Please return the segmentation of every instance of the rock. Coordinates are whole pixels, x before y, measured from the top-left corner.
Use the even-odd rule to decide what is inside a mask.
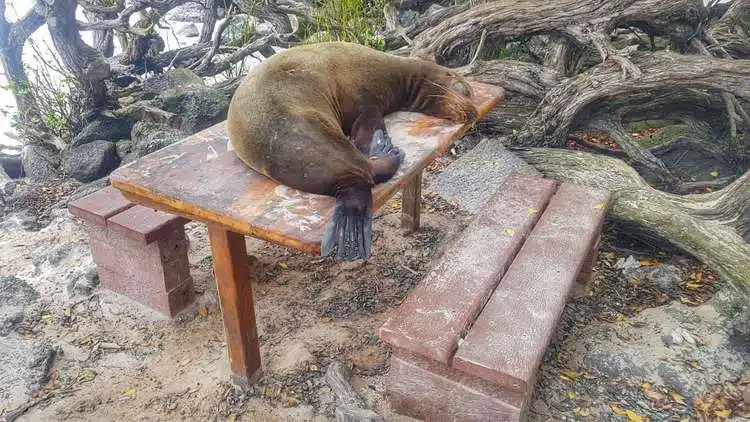
[[[170,91],[161,95],[154,101],[156,106],[166,111],[179,115],[181,119],[180,130],[188,134],[192,134],[225,120],[231,97],[214,88],[205,87],[200,89],[185,91]]]
[[[707,394],[727,382],[732,382],[742,376],[750,363],[750,349],[747,344],[737,345],[733,336],[720,317],[719,302],[714,298],[698,306],[688,306],[676,301],[659,307],[646,309],[629,320],[614,323],[599,321],[578,329],[572,329],[563,344],[557,345],[559,351],[569,357],[569,367],[611,379],[639,377],[648,378],[653,385],[664,385],[675,390],[686,397],[687,403],[699,395]],[[693,347],[688,337],[698,344],[697,338],[704,339],[708,347]],[[654,327],[665,327],[663,336],[654,336]],[[690,332],[681,327],[686,319],[690,319]],[[692,362],[699,362],[699,367],[692,366]],[[691,314],[692,318],[686,318],[684,314]]]
[[[22,160],[24,171],[28,178],[35,181],[48,181],[59,177],[60,156],[58,151],[54,146],[47,144],[33,144],[24,146],[22,153]]]
[[[623,270],[624,273],[633,269],[640,268],[640,263],[632,255],[625,259],[621,258],[616,262],[615,267],[617,269]]]
[[[117,155],[120,159],[123,164],[126,160],[130,159],[132,154],[134,151],[134,142],[129,139],[125,139],[115,143],[116,147]]]
[[[693,335],[687,331],[683,330],[681,334],[683,338],[688,344],[692,345],[696,345],[697,342]]]
[[[91,266],[83,272],[77,274],[69,280],[66,289],[68,295],[72,297],[77,295],[86,296],[90,295],[93,290],[101,283],[95,266]]]
[[[623,270],[623,274],[632,280],[637,280],[650,282],[656,285],[661,291],[668,291],[676,287],[678,287],[683,278],[680,269],[670,264],[665,264],[661,265],[640,267],[632,269]]]
[[[257,19],[253,16],[245,14],[238,14],[230,17],[230,23],[222,35],[222,44],[242,44],[248,40],[257,33],[256,29]]]
[[[188,23],[180,28],[177,32],[177,36],[178,35],[188,38],[192,38],[197,37],[201,34],[197,26],[193,23]]]
[[[672,330],[662,335],[662,339],[667,346],[678,345],[683,342],[683,338],[679,331],[676,330]]]
[[[438,175],[431,187],[447,200],[457,200],[461,208],[471,213],[475,213],[479,211],[503,181],[514,171],[539,176],[538,172],[515,155],[504,148],[500,140],[496,138],[486,138],[475,147],[454,162]]]
[[[121,139],[126,138],[130,135],[133,123],[127,120],[104,116],[100,116],[95,120],[84,127],[84,129],[75,136],[71,142],[71,146],[78,146],[98,140],[102,140],[114,142]]]
[[[750,405],[750,384],[747,384],[743,390],[742,394],[743,400],[746,405]]]
[[[0,168],[0,196],[8,195],[12,195],[15,190],[17,184],[5,171],[1,166]]]
[[[206,12],[202,4],[190,2],[176,7],[170,10],[165,16],[168,21],[179,22],[201,23]]]
[[[27,364],[27,368],[29,372],[27,376],[27,388],[32,391],[40,389],[49,380],[48,376],[58,349],[47,343],[43,343],[35,347],[32,351]]]
[[[49,371],[58,351],[52,345],[45,343],[36,343],[32,341],[25,341],[15,334],[0,341],[0,383],[4,388],[24,384],[29,392],[40,389],[48,380]]]
[[[594,349],[584,357],[583,363],[586,368],[594,370],[610,378],[615,378],[639,376],[644,376],[647,372],[637,364],[638,360],[630,356],[606,353],[606,351]]]
[[[29,320],[36,319],[39,310],[33,306],[40,299],[40,295],[34,288],[24,281],[13,276],[0,277],[0,336],[6,336],[25,320]]]
[[[403,27],[407,28],[415,24],[420,18],[420,14],[416,11],[411,9],[405,10],[399,10],[398,16],[399,24]]]
[[[153,152],[172,144],[184,138],[188,135],[181,131],[162,124],[139,122],[134,125],[131,137],[134,144],[134,152],[137,157],[142,157]]]
[[[121,161],[117,154],[117,150],[114,143],[103,140],[98,140],[78,146],[71,146],[63,153],[63,170],[69,175],[81,182],[88,183],[106,176],[119,166]]]
[[[66,198],[61,201],[55,206],[56,208],[67,207],[67,205],[70,201],[74,201],[97,191],[109,185],[109,177],[104,177],[94,181],[80,186],[72,193]]]
[[[145,98],[151,98],[169,92],[177,92],[193,90],[205,87],[205,83],[200,77],[190,70],[186,68],[175,68],[164,73],[145,80],[142,85],[143,92],[147,94]],[[122,137],[127,139],[127,136]]]
[[[0,167],[10,178],[17,179],[25,176],[22,161],[22,148],[16,149],[0,149]]]

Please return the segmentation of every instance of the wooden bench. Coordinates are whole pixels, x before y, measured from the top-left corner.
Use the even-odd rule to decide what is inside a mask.
[[[92,256],[103,287],[107,289],[126,296],[167,316],[173,317],[188,306],[195,299],[187,252],[188,242],[184,230],[186,219],[135,204],[127,200],[120,191],[112,187],[107,187],[68,204],[71,213],[87,222]]]
[[[229,148],[225,122],[126,165],[114,172],[110,178],[112,185],[122,191],[129,200],[191,220],[205,222],[208,226],[215,274],[227,341],[230,366],[234,381],[247,383],[260,373],[261,363],[249,269],[244,236],[251,236],[318,255],[324,229],[332,215],[334,200],[330,197],[305,193],[280,185],[245,166]],[[470,128],[471,124],[456,124],[415,113],[398,112],[386,116],[386,126],[395,144],[405,150],[405,159],[393,179],[376,187],[373,192],[374,208],[379,210],[397,191],[402,190],[403,225],[414,230],[419,227],[421,178],[423,168],[444,152]],[[474,83],[475,101],[480,119],[503,98],[503,88]]]
[[[551,180],[513,173],[499,188],[480,215],[459,235],[424,278],[380,329],[379,336],[393,346],[390,371],[387,376],[387,388],[395,411],[423,420],[523,420],[532,392],[537,371],[567,300],[573,295],[584,292],[595,261],[604,214],[609,202],[609,193],[568,184],[557,185]]]

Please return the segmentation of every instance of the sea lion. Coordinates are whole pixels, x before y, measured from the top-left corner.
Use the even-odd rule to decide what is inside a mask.
[[[457,73],[434,63],[414,58],[400,57],[352,43],[342,42],[327,42],[293,47],[270,57],[244,79],[231,100],[227,120],[229,138],[236,155],[249,167],[282,184],[306,192],[336,197],[333,219],[326,228],[320,252],[326,257],[335,251],[337,257],[347,260],[370,257],[372,237],[372,189],[375,184],[387,181],[394,175],[405,154],[392,143],[384,124],[383,115],[399,110],[419,112],[457,122],[470,122],[479,114],[471,101],[471,88]]]

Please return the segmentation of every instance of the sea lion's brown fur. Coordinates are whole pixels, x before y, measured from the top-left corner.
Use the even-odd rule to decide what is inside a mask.
[[[350,259],[354,257],[351,251],[342,253],[343,243],[356,243],[360,258],[369,256],[369,233],[342,233],[348,230],[342,219],[356,217],[370,225],[371,189],[376,183],[388,180],[395,172],[404,154],[391,145],[382,120],[383,115],[399,110],[409,110],[461,122],[473,120],[478,113],[470,100],[470,87],[456,73],[434,63],[412,58],[399,57],[352,43],[333,42],[298,46],[274,55],[264,62],[246,78],[234,94],[228,113],[229,138],[238,157],[251,168],[285,185],[307,192],[337,197],[337,209],[323,249],[326,254],[332,245],[339,247],[339,256]],[[374,148],[378,141],[382,147]]]

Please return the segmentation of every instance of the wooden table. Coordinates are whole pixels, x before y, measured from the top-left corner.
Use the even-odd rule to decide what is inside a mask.
[[[249,269],[244,236],[251,236],[318,255],[325,226],[333,214],[334,198],[301,192],[279,184],[246,167],[229,148],[226,126],[223,122],[124,166],[111,175],[111,184],[120,190],[131,201],[208,225],[214,268],[226,334],[231,372],[235,381],[245,385],[260,375],[261,363]],[[452,123],[416,113],[398,112],[386,116],[386,125],[394,143],[406,151],[405,159],[394,179],[373,189],[374,210],[380,209],[398,190],[403,189],[402,206],[402,225],[415,230],[419,225],[422,170],[446,150],[472,126]],[[503,99],[503,88],[472,82],[480,119]]]

